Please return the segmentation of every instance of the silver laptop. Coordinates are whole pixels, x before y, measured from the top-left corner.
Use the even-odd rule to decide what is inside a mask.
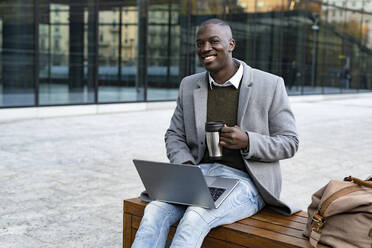
[[[145,188],[151,199],[172,203],[187,205],[193,205],[208,208],[218,208],[222,203],[239,183],[238,179],[204,176],[198,166],[194,165],[176,164],[139,160],[134,159],[133,161]]]

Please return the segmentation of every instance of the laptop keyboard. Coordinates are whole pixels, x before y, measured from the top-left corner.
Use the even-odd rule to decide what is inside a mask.
[[[222,188],[209,187],[209,190],[211,194],[213,201],[215,201],[224,193],[226,189]]]

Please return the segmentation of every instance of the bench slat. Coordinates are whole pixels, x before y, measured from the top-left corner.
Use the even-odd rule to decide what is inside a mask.
[[[296,216],[300,216],[305,218],[309,217],[308,216],[307,212],[303,211],[300,211],[294,214]]]
[[[255,245],[251,247],[258,247],[262,248],[269,247],[282,247],[280,248],[289,247],[311,247],[306,245],[307,241],[304,239],[291,236],[268,230],[253,226],[241,224],[242,223],[234,223],[232,224],[223,226],[219,228],[213,229],[210,233],[211,236],[217,235],[218,237],[225,233],[226,235],[225,239],[234,243],[248,246],[252,244]],[[217,232],[217,234],[214,233]]]
[[[245,248],[242,246],[231,243],[229,243],[225,241],[212,238],[207,236],[204,240],[203,245],[202,243],[202,248],[206,248],[210,247],[217,248]]]
[[[299,230],[304,230],[304,226],[306,226],[302,223],[300,223],[296,222],[281,218],[275,217],[274,217],[259,215],[260,214],[252,216],[250,218],[258,220],[275,224],[290,228],[293,228]],[[244,221],[243,219],[242,221]]]
[[[295,237],[305,239],[302,234],[304,230],[293,229],[295,228],[289,228],[285,226],[279,225],[272,223],[255,219],[251,218],[247,218],[237,222],[239,223],[257,227],[259,228],[268,230]]]
[[[307,222],[307,217],[305,217],[298,215],[293,215],[291,216],[286,216],[285,219],[301,223],[306,224]],[[275,217],[278,218],[282,218],[283,216],[278,213],[269,210],[264,208],[264,209],[260,211],[260,215],[265,216]]]

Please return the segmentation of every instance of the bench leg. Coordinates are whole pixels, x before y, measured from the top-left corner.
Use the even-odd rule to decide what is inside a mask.
[[[132,216],[124,213],[123,216],[123,248],[129,248],[131,247],[132,237]]]

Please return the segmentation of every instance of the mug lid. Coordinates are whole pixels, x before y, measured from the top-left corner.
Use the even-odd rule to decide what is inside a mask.
[[[205,130],[208,132],[219,132],[222,128],[224,126],[224,122],[222,121],[213,121],[209,122],[206,122],[205,125]]]

